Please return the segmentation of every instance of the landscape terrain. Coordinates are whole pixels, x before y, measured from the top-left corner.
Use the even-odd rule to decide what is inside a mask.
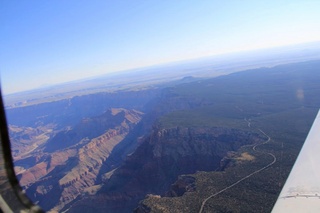
[[[277,0],[263,1],[85,1],[12,1],[0,2],[0,95],[0,212],[98,213],[102,212],[119,213],[252,213],[305,212],[309,209],[320,209],[320,184],[316,183],[320,176],[317,160],[317,130],[320,126],[320,39],[319,14],[320,1],[311,0],[281,1]]]
[[[295,54],[296,58],[282,57],[266,60],[253,60],[249,63],[244,61],[228,65],[224,64],[218,72],[209,76],[203,73],[217,69],[208,62],[195,62],[194,67],[187,65],[193,71],[167,76],[165,80],[151,75],[143,79],[143,72],[130,84],[123,82],[112,87],[105,88],[106,81],[102,80],[101,86],[84,88],[77,93],[68,89],[68,93],[43,93],[42,97],[35,98],[32,93],[29,99],[21,100],[22,95],[12,95],[5,101],[16,173],[21,185],[31,199],[45,210],[55,212],[246,212],[270,212],[298,154],[320,106],[320,62],[311,50],[310,56]],[[198,68],[202,74],[196,75]]]

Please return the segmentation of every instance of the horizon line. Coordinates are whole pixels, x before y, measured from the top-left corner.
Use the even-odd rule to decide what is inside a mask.
[[[245,49],[233,51],[229,51],[213,54],[198,56],[190,58],[186,58],[179,60],[174,60],[161,63],[157,63],[149,65],[133,67],[132,68],[116,70],[108,72],[108,73],[96,75],[88,77],[61,82],[54,83],[52,84],[39,86],[32,88],[15,92],[3,93],[3,96],[9,96],[23,93],[32,92],[32,91],[44,89],[61,85],[78,82],[85,81],[116,74],[123,74],[126,72],[135,70],[146,69],[159,66],[168,66],[173,64],[194,61],[203,59],[208,58],[213,58],[221,56],[226,56],[234,54],[250,53],[250,52],[266,50],[270,50],[280,48],[292,47],[294,46],[305,45],[315,43],[319,43],[320,45],[320,40],[313,40],[315,41],[310,41],[291,44],[282,45],[265,47],[259,48]],[[0,79],[0,88],[1,86],[1,77]]]

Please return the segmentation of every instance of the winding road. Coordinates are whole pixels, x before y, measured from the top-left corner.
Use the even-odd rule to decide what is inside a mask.
[[[199,213],[202,213],[205,205],[208,200],[216,196],[233,187],[245,180],[258,173],[273,165],[277,160],[276,156],[274,154],[270,153],[264,153],[273,157],[273,161],[265,166],[257,170],[242,178],[234,183],[211,195],[203,200]],[[267,137],[267,140],[265,142],[258,144],[254,145],[252,149],[254,149],[252,150],[259,153],[263,153],[265,152],[259,151],[256,148],[259,146],[269,143],[271,139],[269,135],[266,134],[263,130],[259,129],[258,130]],[[251,127],[251,125],[250,121],[245,118],[244,120],[247,122],[248,122],[248,127]]]

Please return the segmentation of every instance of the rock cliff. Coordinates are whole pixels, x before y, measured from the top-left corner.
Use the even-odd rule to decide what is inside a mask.
[[[44,149],[31,157],[18,160],[15,164],[23,168],[18,176],[22,185],[32,200],[40,205],[46,210],[52,210],[59,211],[67,204],[71,202],[78,196],[86,192],[89,188],[92,194],[99,185],[97,182],[97,177],[100,173],[101,167],[113,151],[113,149],[123,141],[129,133],[141,119],[144,113],[134,110],[119,109],[111,109],[99,116],[84,119],[72,129],[66,130],[58,133],[47,142]],[[48,197],[53,198],[55,199],[48,199]]]
[[[181,128],[178,127],[169,129],[161,129],[155,128],[152,134],[146,138],[133,154],[128,157],[123,166],[114,171],[113,175],[106,181],[102,187],[94,197],[87,196],[74,203],[69,212],[84,212],[90,209],[99,212],[103,212],[107,210],[111,212],[128,212],[133,210],[137,205],[139,200],[143,199],[148,194],[154,194],[165,195],[169,189],[171,184],[175,182],[179,175],[193,173],[197,171],[211,171],[219,168],[221,159],[226,155],[228,151],[237,150],[240,146],[250,143],[254,143],[260,140],[257,134],[234,129],[222,128]],[[183,193],[182,186],[176,183],[177,188],[174,193]]]

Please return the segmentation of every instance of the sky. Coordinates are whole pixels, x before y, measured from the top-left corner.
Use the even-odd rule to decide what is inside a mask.
[[[216,0],[197,0],[193,1],[185,0],[133,0],[112,1],[106,0],[64,0],[34,0],[30,1],[2,0],[0,4],[0,68],[2,93],[8,94],[54,84],[91,77],[128,69],[170,62],[239,51],[272,47],[320,40],[320,0],[230,0],[226,1]]]

